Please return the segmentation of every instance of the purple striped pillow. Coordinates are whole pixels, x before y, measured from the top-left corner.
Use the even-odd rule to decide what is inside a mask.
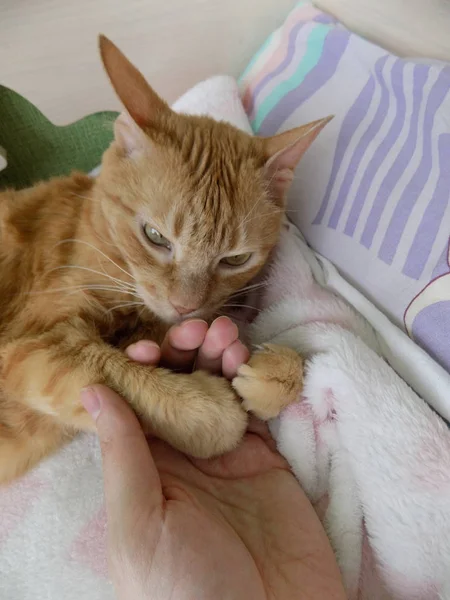
[[[321,134],[301,163],[290,196],[289,217],[300,228],[313,248],[334,262],[343,275],[450,371],[450,65],[400,59],[343,28],[340,24],[311,5],[302,3],[293,10],[282,27],[273,33],[251,62],[240,81],[243,101],[254,131],[262,135],[271,135],[332,113],[337,115]]]

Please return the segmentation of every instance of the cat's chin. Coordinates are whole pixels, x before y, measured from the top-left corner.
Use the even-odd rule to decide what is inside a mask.
[[[148,292],[142,285],[138,284],[136,287],[138,294],[145,304],[148,310],[158,319],[164,323],[170,325],[176,324],[177,322],[181,322],[181,317],[175,309],[169,305],[151,296]]]
[[[205,312],[205,311],[198,310],[192,312],[185,315],[179,315],[178,313],[173,317],[169,317],[166,315],[158,314],[157,316],[164,322],[171,325],[177,325],[189,320],[195,319],[210,320],[211,314]]]
[[[140,296],[151,313],[161,321],[168,325],[176,325],[191,319],[203,319],[208,321],[216,312],[218,308],[204,307],[181,316],[174,308],[167,304],[151,297],[145,289],[138,285],[137,289]]]
[[[175,311],[165,310],[164,309],[160,310],[154,307],[148,307],[156,317],[162,322],[168,325],[175,325],[181,323],[186,318],[183,316],[181,316],[177,313]]]
[[[185,321],[192,319],[203,319],[207,320],[207,316],[205,312],[200,310],[194,311],[185,315],[181,315],[177,312],[170,308],[158,307],[153,304],[152,305],[148,304],[147,306],[151,311],[159,320],[168,325],[175,325],[183,323]]]

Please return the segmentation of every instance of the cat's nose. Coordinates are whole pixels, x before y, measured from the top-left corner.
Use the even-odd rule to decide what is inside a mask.
[[[199,308],[199,305],[195,305],[191,303],[187,306],[184,302],[183,304],[175,301],[170,300],[170,302],[174,309],[181,315],[185,315],[190,313],[193,312]]]

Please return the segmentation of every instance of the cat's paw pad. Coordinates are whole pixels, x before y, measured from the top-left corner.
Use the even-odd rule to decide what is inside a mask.
[[[276,417],[283,408],[296,401],[303,387],[303,360],[295,351],[289,348],[272,344],[264,344],[261,349],[253,354],[248,363],[241,366],[238,370],[238,374],[233,380],[232,385],[243,400],[243,407],[247,410],[252,412],[261,419],[266,420]]]

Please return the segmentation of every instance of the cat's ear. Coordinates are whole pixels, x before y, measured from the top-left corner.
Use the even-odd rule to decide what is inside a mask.
[[[103,64],[114,89],[128,113],[119,117],[116,130],[119,143],[123,141],[127,144],[133,144],[133,140],[140,133],[132,128],[135,123],[143,131],[157,126],[162,115],[172,112],[170,108],[156,93],[138,70],[110,40],[101,34],[99,40],[99,48]],[[129,120],[128,116],[132,118],[133,123]]]
[[[329,116],[263,140],[267,159],[266,166],[266,175],[272,195],[277,202],[283,203],[287,191],[294,177],[294,171],[298,163],[306,151],[324,127],[334,116]]]
[[[125,153],[125,155],[131,157],[140,154],[150,147],[150,141],[144,132],[136,123],[127,112],[122,112],[116,120],[114,124],[114,136],[116,141]]]

